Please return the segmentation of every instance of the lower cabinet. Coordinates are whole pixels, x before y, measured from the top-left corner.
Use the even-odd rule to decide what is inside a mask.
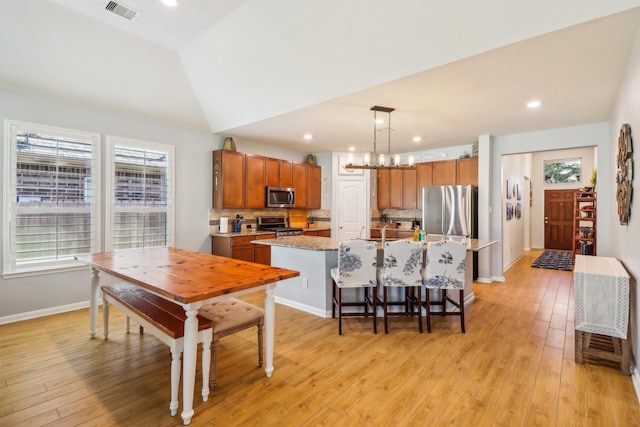
[[[271,247],[268,245],[262,245],[252,244],[251,241],[275,238],[275,233],[244,236],[212,236],[212,254],[250,262],[254,262],[269,265],[271,264]]]

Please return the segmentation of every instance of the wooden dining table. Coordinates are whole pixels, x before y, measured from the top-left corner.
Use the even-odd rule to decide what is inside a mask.
[[[196,317],[198,310],[202,305],[221,299],[234,297],[260,289],[265,289],[265,338],[266,346],[265,371],[268,378],[273,374],[274,327],[275,307],[274,292],[278,282],[300,275],[298,271],[275,267],[169,247],[155,247],[82,255],[77,255],[74,259],[91,267],[90,288],[90,337],[95,338],[97,331],[97,322],[100,291],[100,275],[101,271],[152,292],[183,307],[186,314],[184,333],[183,378],[183,411],[181,415],[185,425],[190,423],[194,413],[193,404],[196,371],[198,322]]]

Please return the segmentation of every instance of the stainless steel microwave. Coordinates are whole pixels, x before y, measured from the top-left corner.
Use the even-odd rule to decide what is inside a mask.
[[[291,188],[275,187],[268,186],[266,189],[266,207],[289,208],[295,207],[295,188]]]

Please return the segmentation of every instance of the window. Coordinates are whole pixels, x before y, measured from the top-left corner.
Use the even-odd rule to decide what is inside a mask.
[[[7,277],[51,269],[78,268],[73,255],[99,251],[100,245],[99,188],[93,187],[100,175],[100,138],[98,134],[21,122],[5,120],[4,179],[3,189],[5,212],[3,224],[3,275]]]
[[[106,251],[125,249],[173,245],[174,213],[173,197],[174,185],[174,147],[166,145],[108,136],[106,141],[107,149],[107,174],[109,179],[106,185],[107,202]]]

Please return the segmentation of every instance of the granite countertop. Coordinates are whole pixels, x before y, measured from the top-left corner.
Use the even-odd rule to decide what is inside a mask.
[[[288,236],[272,239],[266,239],[254,241],[252,243],[301,249],[319,251],[338,251],[339,240],[335,238],[331,238],[311,236]],[[467,250],[476,252],[498,242],[495,240],[491,241],[487,240],[471,239],[460,237],[432,236],[427,236],[425,243],[426,250],[426,243],[432,242],[436,242],[444,240],[450,240],[467,243]],[[378,251],[383,249],[382,243],[378,240]],[[370,239],[376,241],[376,239]]]
[[[240,232],[230,232],[226,233],[214,232],[210,233],[210,236],[219,237],[227,237],[231,238],[234,237],[251,236],[271,234],[275,234],[275,232],[271,231],[244,230]]]

